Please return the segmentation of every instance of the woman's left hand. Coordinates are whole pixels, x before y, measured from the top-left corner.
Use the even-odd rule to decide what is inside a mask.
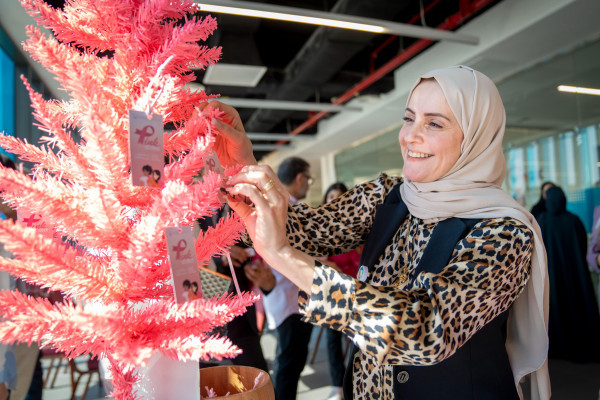
[[[244,222],[248,233],[252,239],[255,250],[269,263],[270,255],[276,255],[290,246],[287,238],[286,227],[289,198],[289,194],[270,167],[265,165],[257,165],[253,166],[246,166],[237,174],[229,178],[227,182],[229,194],[237,197],[236,199],[228,198],[228,202],[232,209],[237,212]],[[244,197],[250,202],[242,201],[239,197]]]
[[[224,113],[224,121],[220,121],[216,119],[212,120],[211,124],[221,133],[216,136],[213,148],[217,154],[220,162],[225,166],[240,164],[247,165],[256,165],[256,161],[253,154],[252,144],[245,131],[240,117],[238,113],[233,107],[215,100],[208,103],[203,103],[199,107],[202,111],[203,115],[209,115],[209,109],[218,109]]]

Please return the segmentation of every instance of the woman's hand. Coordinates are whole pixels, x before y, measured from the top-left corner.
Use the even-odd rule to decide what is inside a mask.
[[[243,248],[239,246],[233,245],[229,250],[230,257],[232,261],[233,267],[239,267],[243,265],[250,257],[250,256]],[[220,258],[223,264],[223,265],[227,265],[228,261],[225,255]]]
[[[202,104],[202,114],[209,116],[209,109],[217,109],[225,113],[224,121],[213,119],[210,124],[221,133],[216,136],[216,140],[213,147],[222,165],[227,166],[239,164],[248,165],[256,165],[257,163],[252,150],[252,144],[246,133],[238,113],[234,108],[218,101],[214,100],[207,104]]]
[[[289,198],[289,194],[270,167],[262,165],[246,166],[236,175],[228,179],[228,192],[237,198],[228,197],[228,202],[230,206],[244,221],[248,233],[252,239],[255,251],[262,256],[266,263],[279,271],[305,292],[309,292],[312,284],[314,264],[315,260],[310,256],[294,248],[288,243],[286,226]]]
[[[271,291],[275,287],[276,283],[276,279],[273,273],[269,267],[260,259],[257,259],[246,265],[245,264],[244,270],[246,277],[255,285],[264,291]]]
[[[270,167],[265,165],[245,166],[239,173],[229,178],[227,182],[227,191],[236,198],[228,197],[228,202],[232,209],[241,217],[252,240],[255,250],[269,263],[272,255],[283,251],[289,244],[287,237],[286,228],[289,194]],[[248,201],[240,201],[243,196]]]

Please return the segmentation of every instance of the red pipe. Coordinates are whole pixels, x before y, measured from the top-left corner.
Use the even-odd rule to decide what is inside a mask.
[[[375,69],[375,60],[380,51],[388,45],[395,39],[399,37],[397,35],[393,35],[388,37],[385,41],[372,52],[370,56],[370,73],[373,73]]]
[[[370,74],[374,73],[375,67],[375,60],[380,51],[388,45],[395,39],[399,36],[393,35],[389,37],[372,52],[370,56]],[[440,0],[434,0],[423,10],[423,14],[425,14],[431,10],[434,6],[438,4]],[[413,24],[421,17],[421,13],[420,13],[413,16],[406,24]]]
[[[343,94],[335,101],[331,104],[339,105],[351,99],[355,94],[368,87],[391,71],[395,69],[409,59],[410,59],[434,41],[427,39],[420,39],[401,53],[389,61],[372,74]],[[441,24],[436,28],[446,30],[455,29],[464,19],[495,1],[496,0],[476,0],[472,5],[469,13],[465,15],[462,10],[449,17]],[[300,133],[312,126],[330,112],[325,111],[315,114],[302,124],[289,133],[292,136]],[[280,141],[275,144],[281,144],[286,143],[285,141]]]

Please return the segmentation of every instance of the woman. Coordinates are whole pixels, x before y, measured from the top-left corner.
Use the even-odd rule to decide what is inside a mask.
[[[160,187],[162,188],[164,186],[162,181],[161,180],[161,172],[158,170],[153,170],[152,175],[152,180],[153,181],[149,182],[151,186],[156,187]]]
[[[500,96],[489,78],[465,66],[435,70],[421,77],[409,95],[404,124],[399,135],[404,161],[404,179],[381,175],[378,179],[358,186],[332,202],[313,210],[302,203],[288,208],[289,197],[269,167],[249,165],[228,181],[231,207],[243,218],[256,251],[272,266],[284,273],[307,294],[299,300],[307,321],[345,332],[358,348],[352,362],[352,394],[355,399],[432,398],[474,398],[497,399],[518,398],[517,388],[522,377],[531,373],[532,399],[547,399],[551,395],[546,365],[547,343],[547,283],[545,254],[538,226],[532,216],[500,188],[506,167],[501,147],[506,118]],[[214,104],[230,115],[231,127],[216,121],[212,125],[222,133],[216,147],[222,163],[253,163],[250,144],[244,136],[240,120],[231,109]],[[420,260],[431,255],[427,245],[430,240],[443,244],[434,229],[443,226],[449,233],[447,221],[466,225],[478,221],[450,246],[451,256],[437,273],[421,269]],[[350,278],[322,264],[314,257],[341,253],[365,244],[358,280]],[[494,342],[494,348],[484,346],[464,354],[476,337]],[[391,233],[391,242],[380,243],[379,232]],[[388,210],[391,216],[402,215],[399,222],[387,217]],[[507,331],[502,327],[510,309]]]
[[[540,192],[540,197],[537,203],[533,206],[531,210],[531,214],[537,219],[546,209],[545,200],[546,202],[546,193],[550,187],[556,186],[553,182],[547,181],[541,185]]]
[[[549,357],[579,362],[600,362],[600,344],[597,339],[600,328],[600,317],[588,266],[586,262],[587,236],[583,223],[577,216],[566,209],[567,200],[562,188],[554,185],[547,190],[545,197],[545,210],[538,219],[548,256],[548,270],[550,286]]]

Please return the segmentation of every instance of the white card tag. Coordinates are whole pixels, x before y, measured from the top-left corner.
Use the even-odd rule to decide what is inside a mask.
[[[223,178],[225,178],[224,172],[225,170],[214,151],[212,151],[211,155],[205,158],[205,166],[207,170],[212,171],[218,174]],[[221,203],[226,203],[226,194],[219,190],[218,198]]]
[[[193,228],[189,226],[179,228],[177,227],[166,227],[166,238],[175,298],[177,303],[181,303],[201,297],[202,297],[202,291],[200,285],[200,277],[195,250],[194,241]]]
[[[164,134],[163,119],[161,115],[153,114],[152,119],[148,119],[147,115],[142,111],[129,110],[129,145],[131,168],[132,184],[135,186],[141,186],[162,187],[163,183],[164,167]]]
[[[206,157],[205,162],[206,168],[211,171],[218,173],[222,177],[224,177],[224,168],[220,162],[215,152],[213,150],[210,156]]]

